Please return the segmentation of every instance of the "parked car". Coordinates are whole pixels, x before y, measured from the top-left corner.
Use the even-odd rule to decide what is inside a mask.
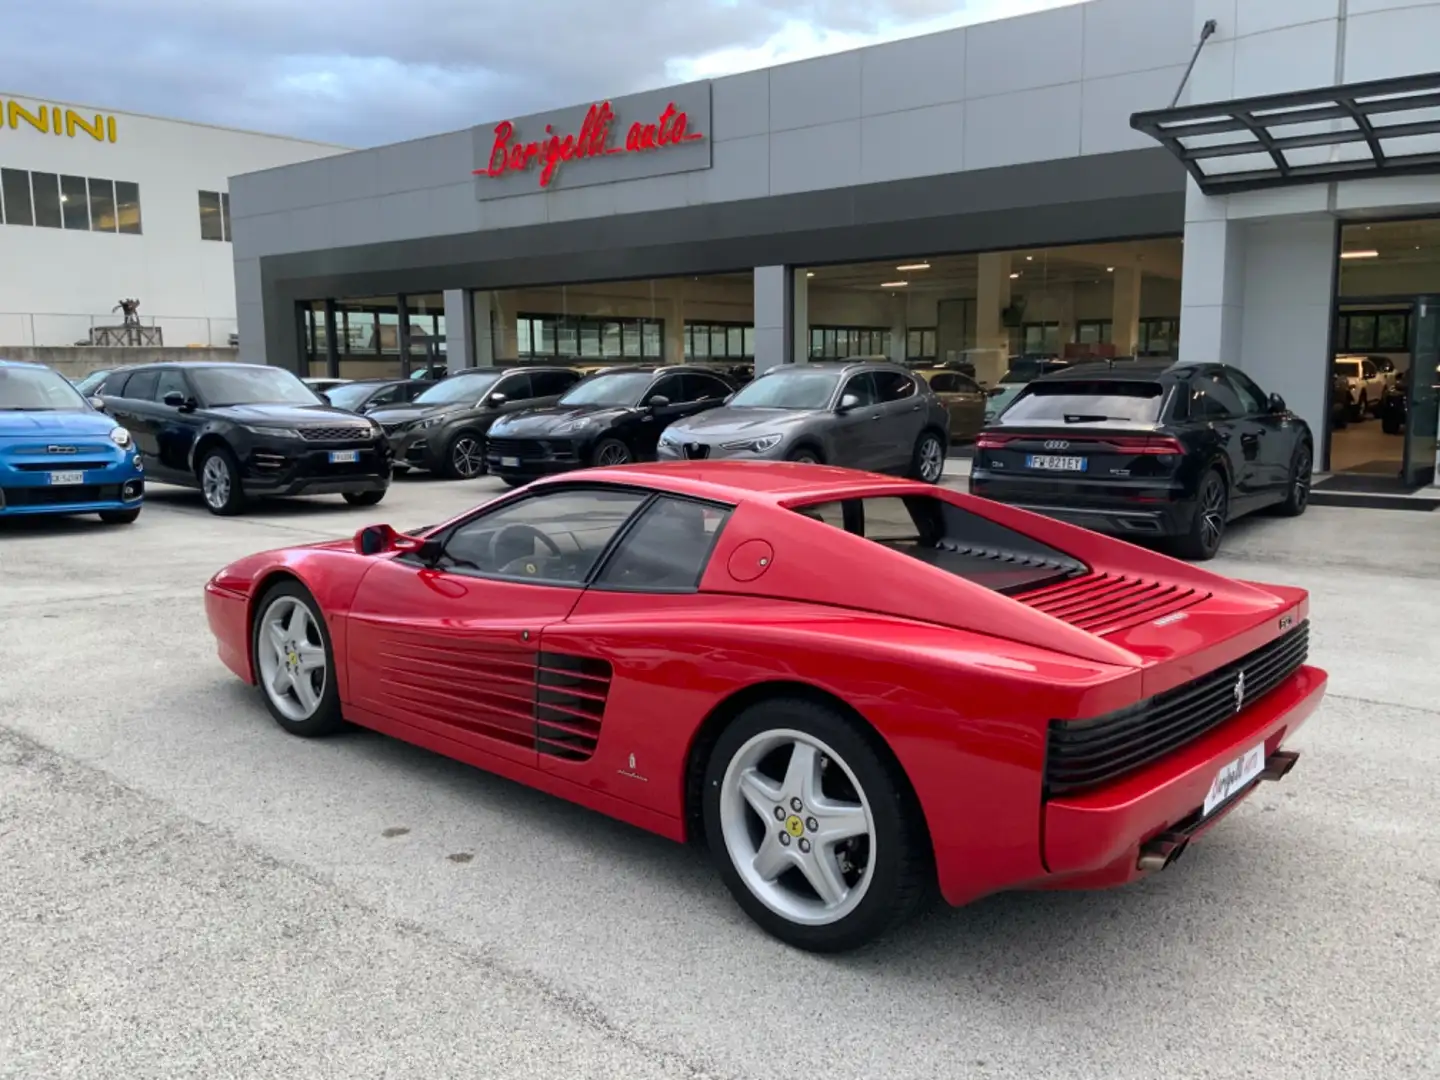
[[[1387,388],[1387,378],[1370,358],[1357,356],[1339,356],[1334,363],[1335,370],[1347,377],[1351,391],[1352,408],[1351,421],[1360,421],[1369,413],[1376,412]]]
[[[73,385],[50,368],[38,364],[0,359],[0,519],[17,516],[96,513],[107,524],[132,524],[141,512],[144,493],[144,463],[132,433],[113,419],[97,411]]]
[[[77,380],[71,380],[76,389],[87,398],[93,395],[98,388],[111,373],[115,369],[105,368],[90,373]]]
[[[1346,428],[1355,412],[1356,398],[1355,392],[1345,368],[1338,364],[1332,364],[1332,384],[1330,398],[1330,410],[1331,428],[1336,429]]]
[[[381,501],[390,483],[390,451],[379,424],[329,405],[295,375],[277,367],[240,363],[163,363],[132,366],[109,377],[99,391],[104,409],[134,433],[152,479],[201,490],[207,509],[218,515],[236,515],[254,497],[339,494],[352,505],[371,506]]]
[[[902,366],[886,362],[814,361],[772,368],[737,392],[725,405],[673,423],[661,436],[657,450],[660,460],[734,458],[782,460],[836,465],[879,472],[903,473],[933,483],[941,479],[949,437],[949,413],[927,384]]]
[[[1067,360],[1047,358],[1043,359],[1015,358],[995,386],[989,389],[985,409],[985,422],[989,423],[1000,415],[1030,382],[1043,375],[1066,369],[1071,365]]]
[[[735,390],[731,383],[712,370],[697,365],[631,366],[603,370],[574,385],[552,406],[504,418],[491,428],[487,451],[488,470],[513,486],[541,476],[594,465],[617,465],[654,458],[662,431],[671,423],[718,406]]]
[[[569,368],[530,366],[507,369],[498,368],[465,370],[432,385],[407,405],[393,405],[373,410],[370,415],[384,426],[398,468],[421,468],[448,479],[470,479],[486,472],[486,439],[495,421],[509,414],[554,404],[566,390],[575,385],[581,376]]]
[[[915,369],[915,373],[925,379],[936,396],[945,406],[949,414],[949,443],[973,441],[985,423],[985,413],[988,396],[972,375],[948,366]]]
[[[1322,702],[1328,676],[1308,663],[1309,601],[1304,589],[1231,580],[1110,539],[930,485],[786,463],[711,462],[703,466],[632,466],[542,482],[469,511],[417,537],[376,524],[343,541],[249,555],[218,571],[203,592],[220,660],[255,691],[284,733],[317,738],[354,724],[421,745],[680,842],[702,839],[738,906],[765,931],[794,947],[828,953],[860,947],[904,921],[933,893],[955,906],[1010,889],[1112,887],[1161,872],[1262,784],[1289,775],[1300,754],[1284,746]],[[1265,814],[1246,819],[1247,842],[1178,884],[1233,889],[1239,861],[1268,859]],[[290,769],[326,771],[323,755],[303,754]],[[652,912],[629,915],[638,934]]]
[[[423,380],[368,379],[351,381],[322,392],[322,396],[335,407],[363,415],[383,406],[409,403],[432,386],[434,382]]]
[[[1399,371],[1393,359],[1389,356],[1381,354],[1370,354],[1365,357],[1373,363],[1385,379],[1387,389],[1393,386],[1397,379]]]
[[[312,378],[303,378],[302,382],[318,393],[324,395],[331,389],[348,384],[351,380],[340,378],[314,377]]]
[[[1096,530],[1137,539],[1164,539],[1181,558],[1209,559],[1217,553],[1230,520],[1270,506],[1289,516],[1301,515],[1308,505],[1314,449],[1312,431],[1277,395],[1264,393],[1246,374],[1226,365],[1135,362],[1122,366],[1082,365],[1035,380],[979,438],[970,480],[971,493],[1029,509]]]
[[[448,377],[448,366],[444,364],[430,364],[413,369],[409,377],[413,379],[434,382],[442,380]]]

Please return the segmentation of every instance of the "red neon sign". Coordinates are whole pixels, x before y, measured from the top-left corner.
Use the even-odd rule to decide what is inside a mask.
[[[548,188],[561,163],[605,156],[648,152],[705,138],[701,132],[689,130],[687,114],[671,102],[653,123],[636,122],[630,126],[623,145],[610,145],[616,116],[609,100],[591,106],[578,134],[558,134],[549,123],[545,127],[546,138],[528,143],[516,141],[514,123],[508,120],[496,124],[492,149],[487,166],[474,170],[474,174],[498,178],[510,173],[527,171],[537,162],[541,163],[539,182],[541,188]]]

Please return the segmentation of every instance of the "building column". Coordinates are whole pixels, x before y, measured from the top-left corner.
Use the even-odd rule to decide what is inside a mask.
[[[451,373],[476,366],[474,357],[475,347],[475,326],[472,306],[466,290],[446,290],[443,294],[445,323],[446,366]]]
[[[480,368],[494,366],[500,343],[495,340],[497,329],[496,321],[493,316],[494,304],[494,294],[486,290],[475,290],[469,293],[467,302],[463,305],[468,314],[468,322],[471,343],[469,367]]]
[[[790,362],[805,363],[810,359],[810,322],[808,312],[808,285],[809,279],[805,271],[796,271],[792,269],[790,274],[791,282],[791,321],[793,340]]]
[[[795,338],[793,328],[793,268],[787,265],[756,267],[753,272],[755,340],[755,376],[759,375],[776,366],[793,362]]]
[[[666,363],[682,363],[686,361],[685,346],[686,339],[684,303],[682,295],[670,296],[664,328],[663,358]],[[683,291],[679,282],[672,282],[672,287],[677,291]]]
[[[1216,220],[1188,221],[1185,227],[1182,279],[1179,361],[1183,363],[1238,363],[1240,356],[1247,231],[1249,227],[1244,221],[1230,221],[1223,218]]]
[[[517,333],[518,318],[513,291],[489,291],[475,293],[474,306],[477,333],[476,366],[490,366],[518,361],[519,357]],[[480,345],[481,341],[488,342],[488,349]]]
[[[1142,269],[1117,266],[1113,274],[1112,327],[1111,338],[1118,356],[1134,356],[1138,347],[1141,299]]]
[[[326,341],[326,365],[327,377],[339,378],[339,359],[336,303],[333,298],[327,298],[324,303],[324,321]],[[306,376],[309,376],[308,359],[302,354],[300,365]]]
[[[903,295],[892,296],[891,304],[889,360],[896,363],[904,363],[907,358],[907,343],[909,308],[908,298]]]
[[[978,256],[976,315],[976,348],[1003,350],[1008,357],[1011,337],[1001,318],[1001,313],[1012,301],[1011,258],[1010,253],[983,253]]]
[[[405,379],[410,378],[412,369],[411,346],[411,337],[409,319],[409,305],[405,294],[399,294],[396,298],[397,324],[397,344],[400,361],[400,378]]]

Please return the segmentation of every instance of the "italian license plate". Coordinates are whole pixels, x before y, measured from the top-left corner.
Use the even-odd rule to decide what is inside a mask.
[[[1265,767],[1265,749],[1263,744],[1253,748],[1227,765],[1217,774],[1204,801],[1202,816],[1207,816],[1261,774]]]
[[[359,451],[351,450],[345,451],[333,451],[329,452],[329,462],[333,464],[352,463],[358,462],[359,458]]]
[[[68,485],[82,485],[84,481],[84,471],[49,472],[49,484],[53,486]]]
[[[505,456],[500,459],[501,466],[509,468],[518,468],[520,464],[518,457]]]
[[[1031,469],[1049,471],[1063,471],[1072,472],[1087,471],[1087,458],[1077,456],[1030,455],[1027,458],[1027,467]]]

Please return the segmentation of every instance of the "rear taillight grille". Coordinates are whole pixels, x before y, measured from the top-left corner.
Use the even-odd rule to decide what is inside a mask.
[[[1308,655],[1308,621],[1238,660],[1123,711],[1085,721],[1050,721],[1045,772],[1045,790],[1048,797],[1070,795],[1104,785],[1162,758],[1212,730],[1281,685],[1303,665]]]
[[[981,450],[1022,449],[1021,444],[1032,444],[1031,449],[1049,452],[1101,452],[1125,455],[1184,455],[1184,446],[1177,439],[1167,436],[1104,436],[1067,434],[1062,437],[1048,434],[1011,434],[983,433],[976,439],[976,448]]]
[[[539,656],[535,711],[537,749],[540,754],[577,762],[588,760],[595,753],[612,674],[611,666],[603,660],[542,651]]]
[[[1211,594],[1191,587],[1163,583],[1130,576],[1105,573],[1088,573],[1083,576],[1015,597],[1028,606],[1097,635],[1109,634],[1178,612],[1208,599]]]

